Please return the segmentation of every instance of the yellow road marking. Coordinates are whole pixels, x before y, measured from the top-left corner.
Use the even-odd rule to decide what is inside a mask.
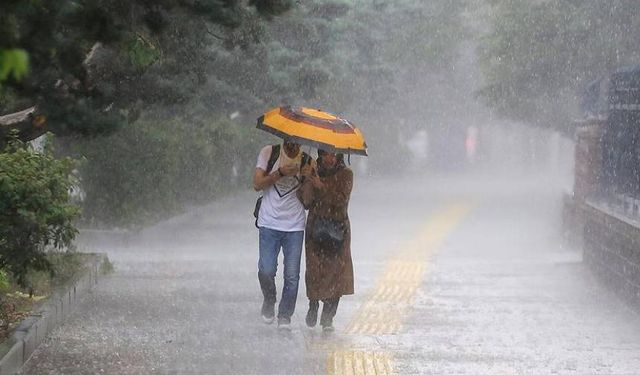
[[[350,334],[392,334],[400,331],[408,307],[415,296],[426,272],[425,260],[436,251],[464,217],[471,211],[473,205],[461,203],[452,205],[448,207],[428,221],[421,229],[417,237],[405,248],[389,261],[379,282],[365,302],[347,327],[346,332]]]
[[[374,352],[354,350],[340,350],[329,353],[327,360],[327,374],[332,375],[348,375],[381,374],[390,375],[394,374],[392,366],[392,357],[390,353],[386,352]]]
[[[448,206],[427,221],[413,240],[388,261],[383,274],[372,292],[355,314],[345,330],[347,334],[384,335],[396,334],[400,332],[409,309],[426,273],[426,261],[441,245],[473,207],[471,203],[459,203]],[[372,351],[338,350],[330,353],[327,358],[327,373],[339,375],[346,374],[394,374],[392,354],[385,351]]]

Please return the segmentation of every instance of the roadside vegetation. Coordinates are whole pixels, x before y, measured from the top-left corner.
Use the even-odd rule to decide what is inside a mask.
[[[68,158],[55,159],[49,151],[37,152],[29,145],[15,139],[11,140],[0,156],[0,270],[11,276],[17,284],[23,287],[29,287],[27,276],[30,271],[53,271],[52,263],[46,255],[51,252],[66,250],[71,244],[77,232],[73,222],[80,214],[79,207],[71,203],[70,191],[74,184],[72,175],[73,161]]]
[[[46,254],[45,259],[50,264],[46,271],[29,270],[20,284],[10,272],[0,271],[0,342],[8,337],[21,321],[26,317],[58,289],[66,286],[79,278],[86,269],[86,263],[91,255],[75,252],[59,252]]]
[[[69,282],[81,272],[85,256],[68,250],[77,231],[74,226],[74,221],[79,217],[80,211],[79,207],[71,203],[70,190],[75,182],[71,172],[74,166],[74,161],[68,158],[54,158],[49,150],[37,151],[31,146],[16,139],[11,139],[0,155],[0,338],[4,337],[41,299],[45,298],[56,288]]]

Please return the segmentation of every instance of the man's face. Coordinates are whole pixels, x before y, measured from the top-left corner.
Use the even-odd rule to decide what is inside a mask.
[[[300,149],[300,145],[289,141],[285,141],[283,145],[284,150],[288,157],[294,157],[298,154]]]

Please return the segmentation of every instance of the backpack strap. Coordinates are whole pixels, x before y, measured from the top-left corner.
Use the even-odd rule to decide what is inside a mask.
[[[272,148],[270,156],[268,160],[266,173],[269,174],[273,168],[275,163],[279,157],[280,151],[280,145],[279,144],[275,145],[272,145]],[[257,199],[254,211],[255,222],[254,224],[258,229],[258,218],[259,212],[261,205],[262,199],[262,195]]]
[[[310,164],[312,159],[311,156],[304,152],[302,152],[302,156],[301,160],[300,171],[302,171],[302,168],[308,164]],[[301,176],[300,181],[302,183],[304,182],[305,178],[305,176]]]
[[[280,153],[280,145],[278,144],[276,145],[272,145],[272,148],[270,156],[267,164],[267,168],[266,173],[269,174],[278,158]]]

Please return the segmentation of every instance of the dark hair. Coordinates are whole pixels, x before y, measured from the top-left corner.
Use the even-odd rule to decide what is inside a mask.
[[[321,157],[323,154],[330,153],[330,152],[320,149],[317,150],[318,157]],[[339,157],[343,157],[343,154],[339,153],[336,153],[336,156]]]
[[[322,163],[322,158],[324,154],[329,152],[319,149],[318,150],[318,156],[317,160],[318,168],[319,175],[322,177],[327,175],[331,175],[341,169],[346,167],[344,160],[344,154],[340,153],[336,154],[336,165],[330,170],[323,170]]]

